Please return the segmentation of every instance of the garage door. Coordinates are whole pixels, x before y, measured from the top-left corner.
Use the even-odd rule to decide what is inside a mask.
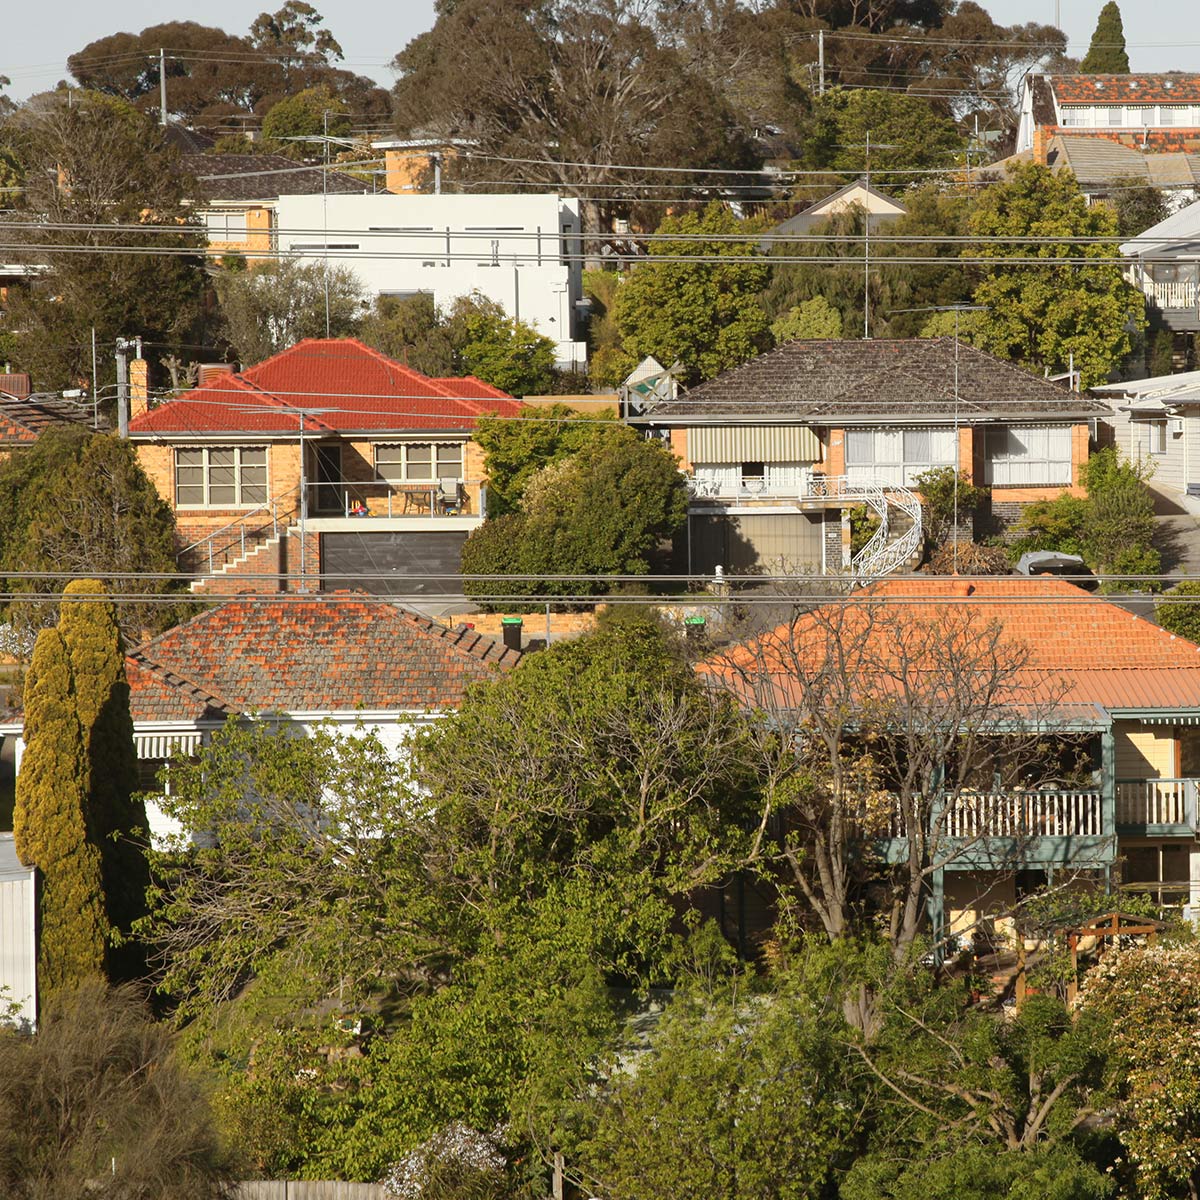
[[[690,518],[691,568],[692,574],[709,574],[720,564],[729,574],[769,574],[811,570],[820,571],[822,567],[822,522],[819,516],[788,514],[695,515]]]
[[[354,588],[381,595],[460,595],[462,591],[460,576],[460,556],[467,534],[461,531],[329,533],[321,535],[322,588],[328,590]]]

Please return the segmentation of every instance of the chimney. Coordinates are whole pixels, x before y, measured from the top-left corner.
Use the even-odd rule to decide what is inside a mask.
[[[132,360],[129,367],[130,397],[130,416],[131,420],[147,412],[149,407],[148,366],[147,361],[143,358],[139,357]]]
[[[1047,163],[1049,141],[1051,136],[1049,130],[1044,126],[1038,125],[1034,127],[1032,142],[1032,161],[1043,165]]]

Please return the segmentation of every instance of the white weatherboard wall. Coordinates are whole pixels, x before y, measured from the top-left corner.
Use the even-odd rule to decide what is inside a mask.
[[[448,309],[455,299],[478,291],[555,342],[558,365],[584,367],[587,345],[577,338],[578,302],[582,296],[578,201],[553,194],[460,194],[410,195],[376,194],[372,195],[284,195],[276,206],[278,248],[309,259],[317,258],[354,271],[370,295],[431,293],[437,305]]]
[[[0,833],[0,1020],[7,1018],[9,1004],[16,1004],[18,1009],[13,1015],[16,1020],[32,1023],[36,1020],[36,975],[37,957],[36,934],[36,891],[35,872],[21,864],[16,854],[11,833]]]

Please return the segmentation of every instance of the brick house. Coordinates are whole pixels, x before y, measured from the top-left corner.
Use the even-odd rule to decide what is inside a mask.
[[[149,409],[135,397],[129,432],[143,467],[176,515],[183,564],[197,575],[194,591],[282,590],[285,576],[302,585],[345,586],[327,576],[348,578],[369,589],[408,594],[457,589],[458,552],[469,531],[482,521],[487,510],[482,450],[471,436],[479,418],[489,415],[516,416],[522,409],[510,396],[475,378],[432,379],[352,339],[308,339],[245,371],[210,374],[196,389]]]
[[[991,528],[1012,522],[1027,503],[1082,492],[1080,471],[1088,457],[1092,424],[1111,414],[1108,406],[951,338],[932,339],[800,340],[791,342],[626,419],[668,441],[686,473],[691,494],[685,551],[689,573],[808,569],[876,576],[911,565],[921,546],[921,508],[914,490],[917,476],[933,467],[957,467],[971,482],[991,488],[990,511],[978,517]],[[851,557],[849,513],[865,503],[880,516],[881,528],[865,551]]]

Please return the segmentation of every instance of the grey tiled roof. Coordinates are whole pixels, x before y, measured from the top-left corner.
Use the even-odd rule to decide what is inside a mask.
[[[242,201],[275,199],[282,195],[322,194],[322,168],[300,163],[283,155],[207,154],[183,154],[182,161],[185,172],[196,179],[198,187],[195,201]],[[360,194],[372,191],[370,184],[332,169],[328,171],[327,188],[328,194]]]
[[[798,422],[821,425],[943,419],[954,414],[955,347],[953,338],[930,339],[800,340],[787,343],[661,404],[640,420],[650,424]],[[962,343],[958,351],[958,416],[965,421],[982,419],[1008,421],[1085,418],[1107,414],[1107,405]]]

